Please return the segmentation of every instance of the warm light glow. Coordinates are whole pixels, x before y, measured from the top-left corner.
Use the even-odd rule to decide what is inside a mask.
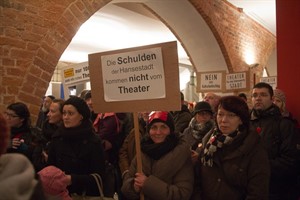
[[[268,77],[267,71],[265,67],[263,70],[263,74],[262,77]]]
[[[177,41],[176,37],[172,33],[169,29],[162,24],[160,30],[148,28],[147,30],[140,28],[133,24],[127,24],[129,23],[134,23],[121,18],[103,13],[101,14],[96,14],[84,23],[73,38],[70,44],[62,55],[59,61],[74,62],[84,62],[88,60],[88,54],[92,53],[103,52],[111,50],[122,49],[127,48],[147,45],[166,42],[173,41]],[[177,42],[178,44],[179,57],[186,57],[185,53],[179,42]]]
[[[244,53],[244,57],[245,61],[248,65],[251,65],[255,63],[254,51],[253,48],[248,47],[245,51]]]

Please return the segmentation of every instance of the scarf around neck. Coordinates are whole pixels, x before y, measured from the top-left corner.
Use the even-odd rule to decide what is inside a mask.
[[[215,152],[219,149],[223,148],[224,145],[228,145],[232,143],[232,142],[236,137],[236,136],[240,134],[240,131],[235,131],[232,133],[228,135],[225,135],[220,132],[221,131],[216,128],[215,128],[208,141],[206,145],[205,144],[204,153],[202,157],[201,156],[201,161],[204,166],[208,166],[212,167],[213,165],[213,157]]]
[[[65,139],[71,141],[82,141],[83,139],[87,139],[90,135],[94,134],[93,131],[92,123],[88,120],[84,120],[80,125],[76,127],[66,128],[64,125],[59,128],[59,132],[63,139]]]
[[[164,142],[160,143],[154,143],[148,134],[147,136],[146,136],[142,138],[141,143],[141,148],[142,152],[149,156],[151,158],[155,160],[159,160],[161,157],[165,155],[169,152],[175,148],[178,143],[179,140],[175,133],[171,134],[169,134],[166,138]]]
[[[214,124],[215,123],[211,120],[205,123],[198,123],[196,119],[194,118],[193,117],[189,125],[190,126],[192,131],[192,135],[195,139],[199,141],[213,128]]]

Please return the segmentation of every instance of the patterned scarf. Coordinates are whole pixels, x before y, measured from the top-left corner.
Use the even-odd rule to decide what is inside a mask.
[[[205,146],[204,153],[202,157],[201,158],[201,162],[202,162],[204,166],[208,166],[212,167],[213,165],[213,156],[216,151],[221,148],[225,145],[231,144],[235,137],[240,134],[240,131],[235,131],[232,133],[228,135],[225,135],[220,132],[216,127],[210,137],[210,138]]]
[[[207,121],[209,122],[203,123],[198,123],[196,119],[194,118],[193,117],[189,125],[191,127],[192,131],[192,136],[197,140],[202,140],[203,137],[213,128],[214,124],[215,123],[211,120]]]

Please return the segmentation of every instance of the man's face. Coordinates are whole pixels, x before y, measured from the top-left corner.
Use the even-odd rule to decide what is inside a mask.
[[[51,104],[52,103],[52,99],[49,97],[45,97],[44,101],[43,102],[42,110],[45,112],[48,112]]]
[[[204,97],[204,101],[209,103],[213,109],[213,111],[219,102],[219,99],[218,99],[216,94],[212,93],[208,92],[210,93],[206,93]]]
[[[87,103],[87,104],[91,112],[93,111],[93,105],[92,98],[89,98],[84,101]]]
[[[252,91],[252,95],[251,99],[252,99],[253,108],[256,110],[265,110],[269,108],[272,104],[273,103],[273,99],[270,94],[268,89],[266,88],[254,88]]]

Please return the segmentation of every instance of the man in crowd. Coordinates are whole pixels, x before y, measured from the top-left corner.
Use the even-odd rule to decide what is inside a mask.
[[[270,193],[269,199],[273,200],[286,199],[296,199],[299,194],[299,189],[297,189],[297,175],[299,175],[299,167],[297,163],[299,162],[299,150],[297,151],[295,139],[297,133],[296,128],[292,121],[282,117],[279,108],[273,104],[273,89],[269,84],[261,82],[255,85],[252,91],[252,98],[253,108],[251,112],[251,125],[261,137],[264,146],[268,153],[271,168],[270,187],[269,189]]]

